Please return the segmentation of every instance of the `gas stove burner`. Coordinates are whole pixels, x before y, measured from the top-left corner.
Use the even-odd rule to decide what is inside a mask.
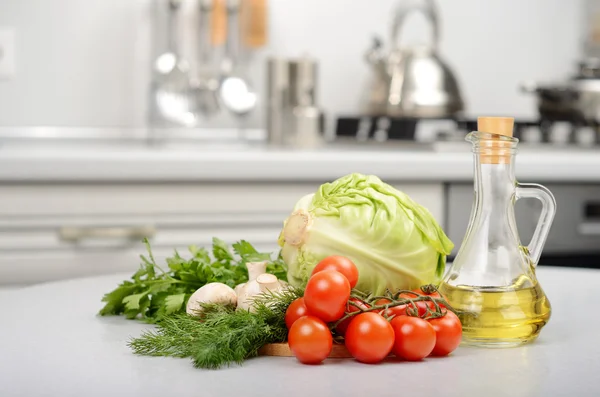
[[[364,116],[355,116],[341,117],[337,119],[336,130],[336,136],[354,138],[360,141],[366,141],[371,140],[381,142],[389,140],[420,141],[441,141],[463,139],[466,134],[477,129],[477,118],[460,117],[435,119],[400,118],[366,115]],[[587,146],[600,145],[598,134],[600,130],[600,125],[596,123],[584,123],[580,121],[562,120],[545,118],[535,119],[515,118],[513,136],[525,143],[552,145],[580,145]],[[421,133],[427,129],[429,139],[424,139]]]

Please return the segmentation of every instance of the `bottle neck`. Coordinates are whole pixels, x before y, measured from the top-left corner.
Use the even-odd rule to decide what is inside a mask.
[[[516,184],[514,169],[515,155],[510,156],[510,160],[502,163],[491,163],[487,161],[482,161],[482,156],[478,153],[474,153],[474,187],[478,203],[489,209],[499,206],[498,210],[506,210],[507,201],[513,200]]]

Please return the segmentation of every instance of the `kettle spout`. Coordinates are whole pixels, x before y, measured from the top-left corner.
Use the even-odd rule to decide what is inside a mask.
[[[364,57],[366,62],[374,66],[380,65],[384,60],[385,57],[383,53],[383,43],[382,39],[378,36],[373,36],[371,43],[371,45],[365,53]]]

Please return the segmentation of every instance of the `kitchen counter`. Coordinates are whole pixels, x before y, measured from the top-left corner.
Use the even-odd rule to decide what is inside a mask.
[[[385,180],[431,182],[472,181],[472,157],[469,144],[465,142],[426,144],[405,143],[373,144],[330,144],[318,149],[293,150],[269,147],[257,144],[180,142],[155,145],[133,142],[40,143],[33,141],[27,143],[4,143],[0,148],[0,182],[95,181],[251,181],[264,182],[281,181],[292,182],[332,180],[352,172],[374,174]],[[600,149],[566,149],[562,148],[536,149],[524,145],[517,159],[517,176],[521,181],[600,182]]]
[[[31,396],[141,396],[207,396],[383,396],[404,394],[423,397],[508,396],[596,396],[600,387],[600,345],[596,343],[600,320],[596,314],[595,287],[600,284],[600,271],[577,269],[539,268],[539,278],[553,306],[552,318],[535,343],[518,348],[497,350],[461,347],[449,357],[430,359],[417,363],[387,362],[376,365],[364,365],[349,359],[331,359],[319,366],[303,366],[293,358],[256,358],[237,366],[215,371],[195,369],[187,359],[141,357],[133,355],[126,345],[128,338],[138,335],[150,326],[119,318],[102,318],[94,315],[101,306],[100,297],[128,275],[123,274],[43,284],[22,289],[0,290],[0,311],[2,318],[0,329],[0,397]]]

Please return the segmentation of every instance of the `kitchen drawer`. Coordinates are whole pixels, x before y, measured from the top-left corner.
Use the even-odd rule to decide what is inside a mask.
[[[296,184],[278,183],[245,183],[225,184],[211,183],[203,184],[180,183],[100,184],[54,184],[0,185],[0,221],[15,219],[19,220],[51,215],[67,216],[72,215],[100,215],[107,216],[161,214],[220,213],[289,213],[295,204],[302,196],[316,191],[322,182]],[[438,221],[443,221],[443,184],[405,184],[400,182],[386,181],[429,209]]]
[[[136,239],[95,237],[84,238],[79,241],[66,241],[59,238],[57,234],[49,230],[0,234],[0,285],[21,284],[29,284],[48,281],[120,272],[134,272],[141,262],[139,256],[146,253],[146,249],[140,238]],[[278,253],[277,237],[282,226],[274,224],[270,226],[242,226],[234,228],[221,227],[208,229],[198,228],[180,228],[163,225],[150,240],[154,255],[158,263],[164,263],[165,258],[178,250],[182,256],[188,256],[188,246],[192,244],[208,248],[212,247],[212,238],[217,237],[230,244],[243,239],[248,240],[260,251]]]
[[[60,279],[135,270],[139,263],[139,254],[145,251],[141,239],[148,236],[159,259],[176,249],[185,250],[188,245],[210,246],[213,235],[231,243],[245,238],[260,249],[274,252],[278,249],[276,242],[283,223],[300,197],[316,190],[320,183],[294,184],[190,184],[180,183],[158,184],[116,184],[0,185],[0,284],[27,284]],[[429,209],[439,222],[443,221],[443,188],[441,184],[412,184],[390,183]]]
[[[147,254],[144,245],[138,242],[129,246],[107,250],[95,249],[60,251],[13,251],[0,253],[0,287],[21,285],[23,286],[37,283],[93,276],[123,272],[133,274],[138,268],[141,262],[139,254]],[[187,247],[183,244],[166,246],[159,246],[152,244],[154,257],[158,264],[163,264],[167,256],[171,256],[176,248],[183,257],[190,257]],[[261,242],[257,235],[250,234],[245,236],[253,241],[254,246],[261,252],[276,252],[277,246],[272,242]],[[205,240],[208,246],[210,240]]]
[[[543,253],[600,253],[600,186],[596,185],[544,184],[555,196],[557,204],[557,210],[553,225]],[[541,204],[536,200],[531,200],[531,216],[537,220],[541,211]]]
[[[83,184],[56,184],[6,185],[0,186],[0,218],[20,216],[27,217],[45,215],[121,215],[165,213],[169,214],[252,212],[288,212],[300,197],[315,190],[319,184],[247,184],[241,183],[231,184],[166,183],[160,184]]]

